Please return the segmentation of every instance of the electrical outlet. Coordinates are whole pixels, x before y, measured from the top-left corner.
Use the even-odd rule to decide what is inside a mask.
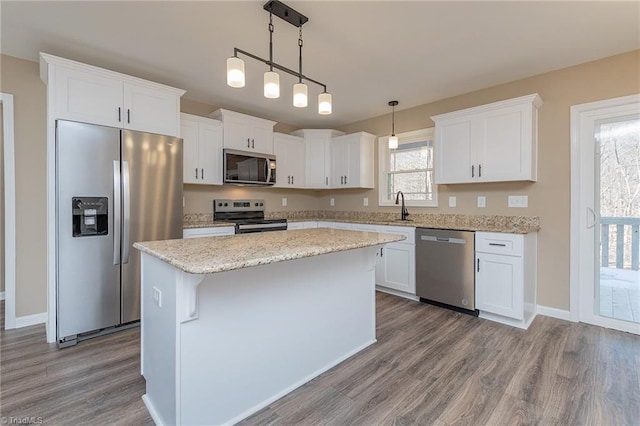
[[[287,198],[282,198],[282,206],[287,206],[287,202],[288,202]]]
[[[161,292],[158,288],[154,286],[153,289],[153,300],[154,304],[161,308],[162,305],[162,296]]]
[[[368,197],[364,197],[363,200],[363,206],[365,206],[365,207],[369,205],[369,202]]]
[[[457,203],[457,199],[456,196],[449,196],[449,207],[453,208],[456,207]]]
[[[486,197],[484,196],[478,196],[477,199],[477,207],[481,208],[485,208],[486,206]]]
[[[508,196],[508,207],[517,208],[527,208],[528,206],[528,196],[524,195],[525,196]]]
[[[330,206],[335,206],[335,200],[334,198],[330,198]]]

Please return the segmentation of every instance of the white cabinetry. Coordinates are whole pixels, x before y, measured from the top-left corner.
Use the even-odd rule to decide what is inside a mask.
[[[344,132],[328,129],[301,129],[290,134],[304,138],[305,148],[305,188],[322,189],[330,188],[331,160],[331,146],[332,138],[337,136],[344,135]]]
[[[273,154],[273,128],[276,122],[263,119],[223,109],[219,109],[209,116],[223,122],[223,142],[224,148],[235,149],[245,151],[268,154]]]
[[[197,228],[191,228],[183,230],[183,238],[194,238],[214,236],[231,235],[235,235],[235,228],[232,226],[225,226],[223,227]]]
[[[330,181],[333,188],[374,188],[374,172],[373,168],[374,158],[374,143],[376,136],[363,132],[334,137],[331,143],[331,176]]]
[[[536,308],[536,233],[524,234],[513,234],[476,232],[476,307],[480,312],[480,317],[489,319],[526,329],[535,316]]]
[[[538,109],[542,104],[541,98],[536,94],[530,95],[431,117],[435,124],[436,139],[435,144],[435,182],[440,184],[513,181],[537,181],[537,133]]]
[[[277,165],[276,174],[276,182],[275,187],[301,188],[305,188],[305,173],[304,169],[305,155],[305,150],[304,139],[300,137],[278,133],[274,133],[274,151],[276,158]]]
[[[125,75],[96,67],[41,53],[40,58],[40,76],[48,86],[49,115],[56,119],[64,119],[82,122],[173,136],[179,136],[180,97],[186,92],[179,89]]]
[[[414,300],[419,300],[415,295],[415,227],[406,227],[337,222],[318,222],[318,227],[374,232],[398,234],[405,236],[406,240],[387,244],[377,252],[375,279],[376,286],[378,290]]]
[[[288,222],[287,225],[287,230],[305,229],[316,228],[318,227],[318,222],[314,221],[306,221],[304,222]]]
[[[183,139],[184,153],[184,183],[222,185],[222,125],[221,121],[182,113],[181,118],[181,135]]]

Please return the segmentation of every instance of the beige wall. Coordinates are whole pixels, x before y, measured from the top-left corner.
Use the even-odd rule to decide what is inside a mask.
[[[544,103],[539,112],[538,183],[521,182],[513,183],[451,185],[439,186],[439,208],[410,208],[409,212],[522,215],[538,215],[542,226],[538,240],[538,304],[565,310],[569,310],[570,207],[570,107],[577,104],[640,93],[640,50],[544,74],[405,110],[396,111],[395,121],[397,133],[433,126],[430,116],[538,92]],[[346,192],[334,191],[323,196],[319,201],[322,208],[329,209],[329,197],[335,197],[337,210],[364,210],[395,211],[399,209],[377,207],[377,189]],[[341,129],[347,132],[364,131],[379,135],[389,135],[392,116],[386,115],[346,126]],[[525,209],[507,208],[507,195],[529,195],[529,207]],[[487,208],[476,208],[477,195],[486,195]],[[457,208],[448,208],[448,198],[451,194],[457,197]],[[362,199],[369,197],[370,207],[362,207]]]
[[[47,296],[46,283],[46,93],[46,87],[39,77],[39,68],[37,63],[3,55],[0,58],[0,91],[13,95],[14,105],[14,123],[16,198],[16,317],[45,312]]]

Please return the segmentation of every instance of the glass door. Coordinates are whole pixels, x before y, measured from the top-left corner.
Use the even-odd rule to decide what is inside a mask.
[[[599,220],[593,228],[596,246],[595,300],[594,306],[596,315],[618,320],[640,323],[640,131],[640,118],[635,115],[611,117],[595,121],[594,131],[595,151],[595,207]]]

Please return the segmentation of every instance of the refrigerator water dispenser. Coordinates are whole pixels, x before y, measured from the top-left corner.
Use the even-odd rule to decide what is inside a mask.
[[[101,235],[108,235],[108,197],[72,197],[73,233],[73,237],[81,237]]]

